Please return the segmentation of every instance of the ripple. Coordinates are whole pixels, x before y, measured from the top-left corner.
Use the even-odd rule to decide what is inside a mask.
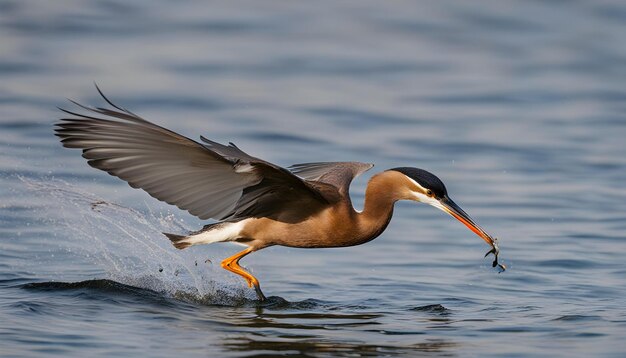
[[[49,304],[44,302],[24,301],[13,302],[9,307],[13,310],[18,310],[30,314],[41,314],[45,313],[50,308]]]
[[[248,76],[303,76],[313,74],[320,76],[365,76],[388,75],[408,73],[425,70],[420,64],[408,63],[391,63],[371,61],[366,61],[362,59],[318,58],[308,56],[302,57],[283,58],[266,63],[261,62],[247,63],[193,63],[172,65],[168,64],[161,65],[165,70],[192,75],[206,75],[223,76],[229,74],[244,74]],[[430,70],[430,66],[425,66]]]
[[[598,263],[586,260],[566,259],[556,259],[552,260],[543,260],[536,263],[538,266],[545,267],[558,268],[579,269],[587,269],[598,266]]]
[[[76,282],[59,282],[55,281],[29,283],[18,286],[24,290],[44,292],[70,292],[75,296],[90,300],[95,299],[101,299],[105,296],[111,298],[127,298],[145,301],[155,304],[171,306],[181,302],[204,306],[249,307],[264,308],[274,310],[309,310],[322,308],[332,310],[332,303],[311,299],[295,302],[290,302],[279,296],[272,296],[261,302],[255,299],[250,299],[239,293],[223,289],[216,289],[214,293],[201,295],[196,292],[179,290],[172,292],[162,292],[133,286],[106,279],[96,279]],[[302,314],[294,314],[292,318],[310,319],[324,317],[338,319],[368,319],[378,317],[378,315],[366,314],[358,314],[350,315],[306,313]],[[282,315],[280,316],[289,318],[288,316]]]
[[[275,142],[295,143],[302,144],[315,144],[320,145],[329,143],[326,141],[312,138],[294,134],[281,134],[273,132],[265,132],[257,131],[245,136],[247,137],[255,139],[262,141]]]
[[[431,304],[433,305],[428,305],[411,308],[410,310],[413,311],[427,312],[440,314],[442,315],[446,315],[451,313],[451,310],[447,308],[440,304]]]
[[[557,318],[553,319],[553,321],[570,321],[575,322],[588,321],[592,321],[603,320],[603,318],[599,316],[595,315],[579,315],[574,314],[570,315],[564,315]]]
[[[87,298],[97,298],[103,294],[107,295],[112,294],[123,296],[145,299],[150,299],[157,302],[165,302],[163,296],[158,292],[142,288],[127,285],[110,280],[101,279],[89,280],[77,282],[59,282],[55,281],[45,282],[34,282],[25,284],[20,287],[25,290],[45,292],[54,291],[64,291],[80,293]]]
[[[4,76],[9,75],[29,74],[36,73],[41,73],[46,71],[46,67],[34,63],[20,62],[0,61],[0,75]]]
[[[408,117],[403,117],[382,113],[375,113],[370,111],[366,111],[337,107],[324,107],[320,108],[304,109],[309,113],[323,117],[336,123],[342,125],[349,127],[366,125],[375,126],[387,126],[391,124],[398,124],[415,123],[415,119]]]
[[[203,97],[191,97],[187,96],[183,97],[174,95],[167,96],[151,95],[149,96],[143,96],[139,98],[133,97],[124,97],[123,102],[125,107],[130,108],[149,107],[159,109],[166,109],[170,110],[174,109],[197,110],[213,111],[227,107],[227,104],[214,99],[210,99]]]
[[[267,357],[281,355],[293,355],[296,351],[298,356],[307,356],[311,353],[313,356],[336,357],[356,357],[405,356],[408,352],[412,352],[416,354],[426,352],[432,353],[445,352],[450,349],[455,347],[459,344],[448,340],[435,340],[424,342],[415,343],[407,346],[397,346],[382,344],[374,344],[363,342],[347,342],[335,340],[330,341],[326,340],[284,341],[271,340],[262,338],[256,339],[244,337],[235,336],[227,338],[224,342],[225,346],[234,351],[246,352],[265,351],[274,353],[267,355],[260,354],[252,355],[247,355],[247,357]]]
[[[508,16],[495,16],[473,11],[464,11],[459,13],[459,17],[462,21],[466,21],[472,24],[476,28],[482,28],[489,31],[506,32],[512,32],[517,33],[521,32],[525,33],[543,31],[542,26],[536,23],[523,18]]]

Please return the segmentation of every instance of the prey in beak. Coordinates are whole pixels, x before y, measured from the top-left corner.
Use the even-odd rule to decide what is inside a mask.
[[[506,270],[506,265],[498,263],[499,249],[497,242],[497,238],[493,237],[488,234],[472,220],[470,216],[446,195],[444,197],[437,201],[437,204],[432,205],[440,209],[457,219],[492,247],[492,249],[485,254],[485,258],[492,253],[494,256],[494,260],[491,267],[499,267],[501,273]]]
[[[404,174],[406,179],[405,185],[409,189],[405,199],[428,204],[445,212],[457,219],[491,246],[491,250],[486,253],[485,258],[490,254],[494,255],[493,267],[498,267],[502,273],[506,268],[506,265],[498,263],[499,249],[496,238],[489,235],[479,226],[474,222],[472,218],[453,201],[449,197],[444,183],[437,177],[433,174],[423,169],[407,167],[396,168],[390,169]]]

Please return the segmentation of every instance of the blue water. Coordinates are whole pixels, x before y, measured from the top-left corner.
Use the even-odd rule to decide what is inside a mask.
[[[626,355],[626,64],[626,3],[618,1],[392,1],[314,2],[24,1],[0,1],[0,356],[184,356],[257,357],[277,355],[336,356],[621,356]],[[500,242],[503,261],[510,269],[499,275],[482,256],[489,247],[459,223],[427,205],[399,202],[390,226],[380,238],[357,248],[306,250],[273,247],[251,255],[241,262],[260,279],[269,301],[260,305],[242,280],[218,267],[221,260],[241,249],[225,243],[176,251],[160,231],[181,232],[200,228],[205,223],[87,165],[78,151],[61,148],[51,126],[61,115],[56,106],[71,108],[65,97],[93,105],[103,105],[92,84],[95,80],[112,100],[142,116],[195,139],[202,135],[220,142],[232,141],[254,155],[284,166],[299,162],[352,160],[376,163],[376,168],[354,182],[350,193],[360,209],[367,180],[374,172],[397,166],[416,166],[432,171],[444,180],[453,199]]]

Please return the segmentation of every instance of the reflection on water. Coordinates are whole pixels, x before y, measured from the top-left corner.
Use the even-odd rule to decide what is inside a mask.
[[[356,2],[319,4],[311,2],[245,1],[224,3],[145,1],[40,2],[0,1],[0,332],[3,356],[94,356],[131,355],[168,356],[392,356],[396,355],[505,356],[624,356],[623,338],[626,333],[624,247],[626,200],[625,114],[626,5],[619,1],[447,2]],[[376,163],[372,173],[397,166],[419,166],[442,177],[452,197],[487,231],[500,238],[501,257],[510,269],[499,275],[482,256],[488,247],[460,224],[428,206],[399,202],[390,226],[380,238],[362,246],[344,249],[306,250],[272,247],[246,257],[242,263],[258,277],[270,299],[261,305],[239,277],[229,274],[216,264],[238,249],[224,244],[176,251],[161,233],[200,229],[204,223],[86,165],[77,152],[63,149],[51,131],[65,97],[93,105],[102,104],[91,84],[95,80],[113,101],[152,121],[195,139],[202,135],[220,142],[232,141],[251,154],[284,166],[304,162],[352,160]],[[362,208],[367,175],[355,181],[350,191],[356,207]]]
[[[277,354],[297,352],[301,354],[364,355],[393,355],[411,352],[444,352],[459,345],[447,340],[429,340],[404,346],[369,344],[360,341],[348,342],[339,340],[333,333],[347,330],[380,335],[426,335],[420,331],[393,331],[380,329],[385,313],[376,313],[373,307],[342,307],[341,304],[314,300],[291,302],[273,295],[265,302],[234,297],[225,292],[212,295],[199,296],[177,291],[168,299],[168,293],[139,288],[118,283],[114,281],[98,279],[79,282],[39,282],[20,285],[21,289],[33,292],[57,294],[78,298],[84,302],[98,301],[104,304],[124,305],[142,302],[142,313],[157,316],[159,321],[185,325],[181,320],[188,310],[199,312],[197,320],[208,323],[202,314],[204,305],[211,308],[211,324],[219,323],[229,335],[220,343],[226,350],[248,352],[271,351]],[[422,320],[432,323],[432,328],[452,321],[444,316],[451,315],[450,310],[437,304],[408,309],[429,313]],[[13,309],[24,310],[34,314],[45,314],[47,308],[44,304],[12,304]]]

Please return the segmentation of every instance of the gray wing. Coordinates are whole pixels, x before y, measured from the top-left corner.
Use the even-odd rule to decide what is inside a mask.
[[[356,162],[315,162],[313,163],[307,163],[295,164],[287,168],[294,174],[306,180],[315,181],[329,184],[335,186],[342,195],[347,195],[349,186],[352,180],[361,174],[372,168],[375,164]]]
[[[83,149],[83,155],[91,166],[103,170],[128,182],[131,187],[143,189],[152,196],[187,211],[202,219],[240,218],[257,215],[270,215],[291,205],[306,203],[313,211],[327,205],[329,196],[314,183],[307,183],[285,169],[244,153],[232,143],[227,146],[202,138],[206,145],[197,142],[147,121],[127,110],[113,104],[98,90],[113,109],[86,107],[74,102],[83,109],[89,111],[90,115],[61,110],[75,117],[61,119],[56,125],[55,132],[65,147]],[[270,205],[261,205],[264,201]]]

